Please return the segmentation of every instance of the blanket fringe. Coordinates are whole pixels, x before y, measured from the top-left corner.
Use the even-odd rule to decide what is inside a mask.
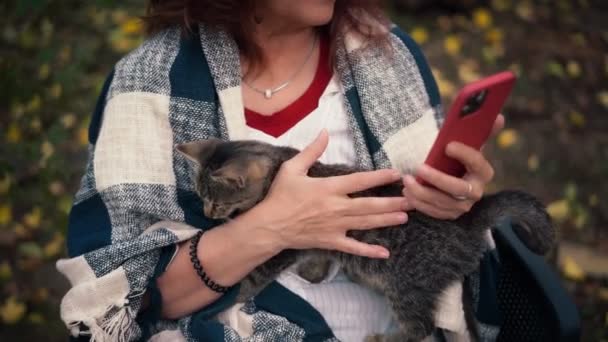
[[[131,337],[133,331],[130,326],[132,323],[132,311],[129,305],[127,299],[125,305],[115,314],[110,318],[103,321],[101,325],[102,329],[106,332],[112,341],[122,342],[126,342],[130,341]]]
[[[77,337],[80,333],[79,327],[81,323],[87,326],[89,330],[90,338],[90,342],[127,342],[134,338],[135,331],[131,325],[133,322],[132,309],[129,305],[129,300],[125,299],[121,305],[112,304],[107,307],[103,314],[101,322],[97,319],[79,321],[70,323],[69,326],[72,336]]]

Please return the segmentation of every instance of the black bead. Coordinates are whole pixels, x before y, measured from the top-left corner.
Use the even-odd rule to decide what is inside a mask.
[[[209,277],[203,269],[198,258],[197,253],[197,247],[201,237],[205,231],[200,230],[191,241],[190,246],[190,258],[194,268],[196,270],[197,274],[204,284],[209,288],[215,292],[224,293],[228,291],[230,287],[226,287],[219,285],[210,279]]]

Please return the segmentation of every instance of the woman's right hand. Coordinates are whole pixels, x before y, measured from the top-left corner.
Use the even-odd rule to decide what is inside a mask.
[[[316,139],[296,156],[283,163],[265,199],[246,214],[255,216],[250,222],[257,222],[256,228],[267,230],[276,237],[277,249],[303,249],[316,248],[334,250],[357,255],[375,258],[389,258],[389,251],[382,246],[367,244],[346,236],[347,230],[380,228],[387,226],[402,224],[407,221],[407,215],[404,210],[408,207],[404,197],[377,197],[349,198],[348,194],[400,180],[401,176],[398,171],[389,169],[355,173],[348,175],[323,178],[313,178],[307,176],[308,169],[315,163],[325,150],[328,143],[328,134],[324,129]]]

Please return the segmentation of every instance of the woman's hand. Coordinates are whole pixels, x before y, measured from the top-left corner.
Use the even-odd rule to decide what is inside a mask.
[[[346,236],[347,230],[369,229],[401,224],[407,221],[406,203],[403,197],[349,198],[347,194],[398,181],[401,176],[397,170],[382,170],[356,173],[348,175],[323,178],[313,178],[307,176],[308,169],[315,163],[325,150],[328,142],[328,133],[323,130],[316,140],[294,157],[283,164],[265,199],[255,207],[242,215],[251,215],[251,222],[258,222],[255,227],[270,232],[279,239],[279,249],[302,249],[315,248],[337,250],[347,253],[376,258],[387,258],[389,254],[388,250],[381,246],[366,244]]]
[[[415,209],[438,219],[455,219],[467,212],[483,195],[485,187],[494,177],[494,169],[480,151],[458,142],[450,142],[446,148],[446,154],[462,163],[466,168],[466,174],[461,178],[454,177],[444,173],[425,164],[421,165],[416,171],[416,175],[436,188],[424,186],[418,183],[413,176],[407,174],[404,178],[404,189],[403,194],[408,201],[408,209]],[[504,127],[504,117],[501,113],[495,121],[492,132],[492,137]]]

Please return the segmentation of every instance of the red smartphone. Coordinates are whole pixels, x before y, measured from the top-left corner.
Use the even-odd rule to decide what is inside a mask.
[[[444,153],[448,142],[457,141],[479,150],[489,137],[494,123],[500,111],[508,97],[514,85],[516,78],[513,72],[505,71],[469,84],[461,89],[451,107],[425,162],[429,166],[456,177],[462,177],[466,171],[465,167],[458,161],[449,157]],[[416,179],[422,184],[427,184],[422,179]]]

